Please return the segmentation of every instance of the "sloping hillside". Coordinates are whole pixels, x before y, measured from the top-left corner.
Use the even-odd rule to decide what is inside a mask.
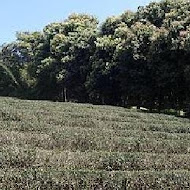
[[[87,104],[80,104],[39,101],[26,101],[9,98],[0,98],[0,189],[111,189],[181,189],[190,188],[190,120],[159,114],[144,113],[117,107],[105,106],[95,106]]]

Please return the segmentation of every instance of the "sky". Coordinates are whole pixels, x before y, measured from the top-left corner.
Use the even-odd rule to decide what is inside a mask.
[[[143,6],[151,2],[151,0],[96,0],[92,1],[88,0],[1,0],[0,13],[0,44],[7,43],[11,42],[11,41],[15,40],[15,36],[16,32],[27,31],[40,31],[48,24],[52,22],[58,22],[62,21],[68,17],[72,13],[85,13],[93,15],[97,17],[101,22],[105,20],[108,16],[118,15],[127,10],[131,10],[133,11],[137,10],[138,6]]]

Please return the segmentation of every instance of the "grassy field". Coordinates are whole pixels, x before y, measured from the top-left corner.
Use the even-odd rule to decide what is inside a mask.
[[[95,106],[88,104],[82,104],[64,103],[41,101],[26,101],[10,98],[0,98],[0,189],[68,189],[75,189],[79,190],[86,189],[106,190],[119,189],[170,189],[174,190],[185,189],[190,189],[190,120],[166,115],[137,112],[136,110],[131,110],[117,107],[105,106]]]

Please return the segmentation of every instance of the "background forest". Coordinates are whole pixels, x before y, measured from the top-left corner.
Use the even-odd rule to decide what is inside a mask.
[[[16,96],[21,98],[32,99],[60,101],[71,101],[98,104],[103,104],[123,106],[142,106],[151,110],[174,109],[178,110],[188,108],[190,101],[190,5],[189,1],[181,0],[165,0],[158,3],[154,2],[144,7],[139,7],[136,12],[127,11],[120,15],[107,18],[103,23],[99,23],[95,16],[83,14],[71,14],[64,22],[52,23],[44,27],[43,31],[17,33],[17,38],[14,42],[2,45],[0,51],[0,96]]]

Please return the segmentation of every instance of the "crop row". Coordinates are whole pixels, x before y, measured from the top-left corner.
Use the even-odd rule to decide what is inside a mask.
[[[50,135],[46,134],[28,133],[12,132],[4,132],[0,134],[0,146],[7,145],[12,145],[23,146],[28,145],[31,147],[37,147],[45,149],[54,149],[74,151],[93,151],[128,152],[143,152],[166,153],[190,153],[190,140],[164,140],[144,138],[135,138],[131,137],[127,138],[123,137],[107,136],[100,135],[96,133],[93,136],[89,133],[73,133],[69,131],[65,133],[59,133],[55,132]]]
[[[106,122],[88,118],[86,119],[78,119],[70,117],[65,117],[58,119],[54,116],[49,117],[43,116],[42,115],[37,118],[34,119],[31,115],[24,119],[17,119],[18,116],[15,116],[11,114],[8,115],[10,116],[4,116],[2,117],[13,118],[11,119],[7,119],[5,120],[1,118],[1,113],[0,115],[0,129],[12,130],[23,131],[35,131],[42,132],[53,131],[57,129],[60,130],[66,128],[79,128],[83,128],[92,130],[93,129],[101,130],[103,129],[108,130],[108,129],[117,131],[122,130],[134,130],[145,131],[154,132],[177,133],[190,133],[190,122],[185,124],[186,123],[174,124],[170,123],[166,124],[165,125],[156,123],[154,124],[150,122],[150,123],[145,124],[142,122],[138,122],[134,120],[133,122],[118,122],[106,121]]]
[[[162,140],[190,140],[190,133],[173,133],[175,132],[170,133],[161,131],[150,131],[135,129],[115,129],[103,127],[102,128],[92,127],[91,128],[83,127],[85,124],[84,122],[81,126],[79,121],[75,127],[71,127],[70,125],[60,126],[62,125],[53,125],[53,128],[51,124],[43,125],[42,123],[38,123],[12,122],[4,122],[0,121],[0,132],[2,133],[6,131],[14,132],[31,132],[47,134],[51,135],[53,133],[63,133],[61,134],[70,133],[76,133],[85,135],[86,134],[94,135],[97,134],[100,136],[113,137],[124,137],[129,138],[127,137],[140,138],[147,138],[151,139],[152,138]]]
[[[86,152],[54,151],[49,151],[40,149],[23,147],[11,146],[6,147],[0,147],[0,168],[24,168],[40,166],[45,166],[57,168],[74,169],[104,170],[109,171],[115,171],[119,170],[121,171],[125,171],[156,170],[180,170],[178,169],[190,170],[190,160],[189,158],[190,154],[166,154],[146,153],[132,152],[134,153],[111,152]]]
[[[127,189],[131,190],[138,189],[164,189],[168,190],[170,189],[174,190],[185,189],[190,189],[190,172],[184,170],[176,171],[165,171],[160,172],[154,171],[132,172],[120,172],[122,171],[114,172],[101,171],[79,170],[56,170],[52,168],[40,167],[42,168],[31,168],[20,170],[17,169],[3,170],[0,171],[0,187],[2,190],[7,189],[32,189],[66,189],[64,190],[72,189],[84,189],[95,190],[99,189],[110,190]]]
[[[151,121],[151,123],[158,123],[164,125],[169,122],[175,125],[179,124],[183,121],[184,124],[189,124],[189,120],[185,119],[178,118],[173,116],[169,116],[161,114],[150,114],[139,112],[132,110],[117,107],[105,106],[95,106],[88,104],[83,104],[61,103],[55,103],[39,101],[38,102],[32,101],[23,101],[11,99],[8,101],[4,101],[4,99],[0,98],[0,103],[2,110],[6,114],[8,114],[19,117],[16,119],[24,119],[32,115],[33,119],[40,116],[46,115],[46,117],[51,116],[60,121],[62,117],[69,117],[83,119],[94,119],[102,121],[128,122],[136,120],[137,122],[148,123]]]

